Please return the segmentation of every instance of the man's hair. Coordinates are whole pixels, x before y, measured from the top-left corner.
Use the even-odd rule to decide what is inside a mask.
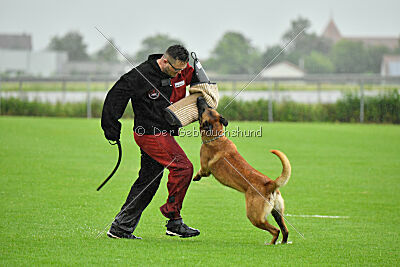
[[[183,62],[188,62],[189,60],[189,53],[187,49],[183,46],[178,44],[176,45],[169,46],[165,53],[172,57],[173,59],[182,61]]]

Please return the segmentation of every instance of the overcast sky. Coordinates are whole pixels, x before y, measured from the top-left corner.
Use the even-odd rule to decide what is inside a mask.
[[[253,0],[237,1],[200,0],[196,1],[132,1],[117,1],[71,0],[67,1],[45,0],[14,0],[10,1],[0,0],[0,33],[26,33],[32,35],[34,50],[42,50],[48,45],[50,38],[56,35],[61,36],[71,30],[77,30],[81,32],[88,47],[88,51],[92,52],[104,45],[105,39],[94,29],[95,25],[107,36],[113,37],[122,51],[132,53],[139,49],[141,41],[146,37],[159,33],[164,33],[181,40],[192,51],[196,51],[200,58],[206,58],[219,40],[226,31],[236,31],[242,33],[257,47],[264,50],[266,46],[279,43],[282,35],[290,26],[290,21],[300,16],[308,18],[312,25],[310,31],[320,34],[332,15],[341,33],[346,36],[400,36],[400,0],[394,0],[303,0],[257,1]]]

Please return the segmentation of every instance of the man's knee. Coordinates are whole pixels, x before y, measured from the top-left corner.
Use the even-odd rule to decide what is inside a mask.
[[[175,158],[175,164],[169,168],[170,172],[172,176],[185,181],[191,181],[193,174],[193,165],[187,157],[186,157],[179,156]]]
[[[163,175],[163,169],[164,169],[162,165],[153,165],[151,166],[141,166],[141,168],[139,172],[139,176],[137,180],[135,182],[133,186],[147,186],[150,182],[152,186],[156,186],[157,187],[160,182]]]
[[[153,177],[153,178],[157,176],[158,175],[162,174],[164,167],[161,165],[152,165],[150,166],[141,166],[141,168],[139,171],[139,176],[148,177]]]
[[[193,168],[194,170],[193,164],[188,160],[185,166],[187,170],[188,169],[192,174],[193,172]]]
[[[193,165],[187,157],[182,160],[181,160],[178,168],[183,172],[191,177],[193,173],[194,167],[193,169]]]

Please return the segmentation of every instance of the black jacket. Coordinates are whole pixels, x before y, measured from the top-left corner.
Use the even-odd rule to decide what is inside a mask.
[[[163,54],[154,54],[149,56],[147,60],[121,77],[110,90],[106,97],[103,108],[101,122],[101,126],[107,139],[112,140],[120,140],[121,123],[118,121],[122,116],[130,99],[131,101],[134,113],[134,131],[141,134],[150,135],[158,134],[162,131],[167,131],[173,135],[178,135],[178,128],[174,126],[169,125],[164,118],[164,109],[170,105],[169,99],[172,93],[173,87],[169,85],[162,86],[161,81],[171,78],[167,74],[162,72],[156,61]],[[147,79],[147,80],[138,72],[140,71]]]

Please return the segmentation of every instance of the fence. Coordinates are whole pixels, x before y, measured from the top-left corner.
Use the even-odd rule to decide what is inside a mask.
[[[381,88],[389,86],[396,88],[400,88],[400,77],[384,77],[377,75],[344,74],[342,75],[308,75],[301,78],[289,78],[285,77],[269,78],[259,78],[253,81],[263,88],[257,92],[253,92],[253,96],[248,90],[245,85],[255,77],[248,75],[228,75],[210,76],[210,79],[218,83],[228,84],[231,90],[225,91],[220,91],[221,95],[230,95],[239,99],[244,97],[251,98],[263,98],[268,99],[268,118],[271,123],[273,120],[273,101],[279,101],[284,95],[299,98],[299,93],[283,91],[279,89],[281,84],[286,84],[286,86],[314,86],[316,90],[301,93],[316,96],[317,102],[328,101],[339,96],[332,94],[328,94],[327,91],[322,90],[322,85],[350,85],[357,88],[360,98],[360,116],[359,121],[364,123],[364,97],[366,93],[365,85]],[[64,76],[47,78],[33,77],[0,78],[0,111],[2,97],[27,97],[30,93],[23,90],[23,85],[27,83],[38,83],[57,84],[61,85],[60,89],[55,92],[41,92],[42,95],[47,95],[55,99],[62,102],[68,101],[67,88],[67,83],[79,83],[86,84],[86,91],[81,90],[74,93],[76,98],[80,101],[86,101],[88,119],[92,117],[91,104],[92,99],[104,97],[110,85],[114,83],[118,78],[114,76]],[[8,83],[16,83],[18,88],[16,92],[11,92],[2,88]],[[93,87],[94,83],[99,84],[103,84],[101,91],[94,92]],[[371,90],[367,91],[371,94]],[[327,94],[328,98],[324,98]]]

